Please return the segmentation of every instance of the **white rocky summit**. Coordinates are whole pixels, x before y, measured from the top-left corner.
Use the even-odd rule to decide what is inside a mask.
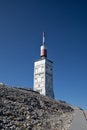
[[[2,84],[0,84],[0,130],[45,130],[43,129],[50,130],[69,130],[70,125],[73,117],[74,111],[74,110],[70,105],[63,101],[56,101],[52,99],[42,95],[32,90],[28,89],[8,87]]]

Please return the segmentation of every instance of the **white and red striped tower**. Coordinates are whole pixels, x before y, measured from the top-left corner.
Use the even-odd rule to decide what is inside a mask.
[[[45,44],[45,32],[43,32],[43,39],[42,44],[40,50],[40,55],[43,59],[43,57],[46,58],[47,56],[47,50]]]
[[[47,59],[47,50],[45,44],[45,32],[43,32],[43,39],[42,44],[40,50],[40,57],[42,57],[38,60],[34,62],[34,91],[36,91],[45,96],[47,96],[51,98],[54,98],[53,85],[53,62]]]

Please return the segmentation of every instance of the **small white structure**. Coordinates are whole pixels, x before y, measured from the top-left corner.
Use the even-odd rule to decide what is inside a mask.
[[[51,98],[54,98],[53,85],[53,62],[47,59],[47,50],[45,44],[45,34],[43,31],[43,45],[42,43],[40,53],[41,59],[34,62],[34,91],[36,91],[43,95],[47,96]]]

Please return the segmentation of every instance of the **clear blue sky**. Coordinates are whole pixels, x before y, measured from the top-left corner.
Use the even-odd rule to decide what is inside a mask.
[[[0,82],[4,82],[6,84],[10,86],[33,87],[33,66],[34,61],[40,58],[39,52],[40,46],[42,42],[42,32],[45,31],[46,33],[46,44],[48,51],[48,58],[54,62],[54,86],[55,98],[67,101],[71,104],[82,107],[82,108],[87,109],[87,5],[86,1],[82,0],[0,0]]]

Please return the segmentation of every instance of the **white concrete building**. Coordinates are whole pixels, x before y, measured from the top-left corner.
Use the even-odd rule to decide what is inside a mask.
[[[45,34],[43,31],[43,42],[41,46],[40,55],[41,56],[40,60],[35,61],[34,64],[34,91],[37,91],[41,94],[47,96],[51,98],[54,98],[53,85],[53,62],[47,59],[47,50],[45,46]]]

